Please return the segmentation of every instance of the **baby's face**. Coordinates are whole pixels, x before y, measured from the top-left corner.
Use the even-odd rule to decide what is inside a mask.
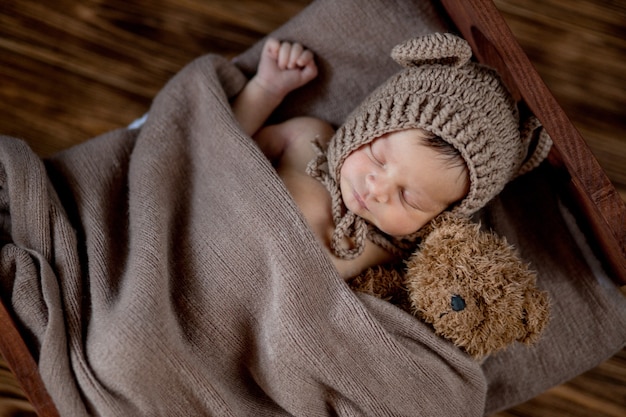
[[[340,173],[340,187],[344,203],[349,210],[366,220],[387,234],[398,237],[407,235],[417,231],[452,204],[462,199],[468,192],[469,182],[467,170],[464,166],[453,166],[436,150],[425,144],[423,132],[415,128],[386,134],[363,146],[350,154],[345,160]]]

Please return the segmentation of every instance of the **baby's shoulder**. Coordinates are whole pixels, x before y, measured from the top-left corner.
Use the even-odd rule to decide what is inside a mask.
[[[323,120],[314,117],[306,116],[302,116],[300,117],[295,117],[282,123],[285,134],[295,140],[304,138],[305,140],[309,141],[313,138],[315,138],[326,143],[334,133],[334,130],[330,124]]]
[[[304,173],[309,162],[314,158],[316,154],[313,146],[313,142],[317,142],[321,144],[326,144],[332,136],[334,131],[330,124],[322,120],[311,117],[295,117],[272,127],[265,132],[258,142],[267,144],[266,149],[279,144],[280,149],[276,149],[273,153],[275,157],[274,162],[279,172],[284,174],[287,171]]]

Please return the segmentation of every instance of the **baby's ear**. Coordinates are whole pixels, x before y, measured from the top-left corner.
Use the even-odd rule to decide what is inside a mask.
[[[392,58],[401,65],[405,67],[419,66],[426,64],[439,64],[450,65],[456,67],[461,67],[471,59],[472,51],[468,43],[463,39],[450,33],[432,33],[432,34],[410,39],[394,47],[391,53]]]
[[[521,342],[527,344],[532,344],[536,342],[548,322],[549,314],[549,300],[546,292],[533,288],[525,292],[524,311],[525,315],[524,322],[526,333],[518,339]]]

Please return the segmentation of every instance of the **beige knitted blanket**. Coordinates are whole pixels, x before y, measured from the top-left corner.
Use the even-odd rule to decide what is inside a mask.
[[[479,365],[438,337],[414,318],[379,300],[357,297],[337,275],[274,170],[250,138],[243,135],[233,117],[227,98],[243,84],[243,76],[230,62],[211,56],[196,60],[174,78],[156,98],[146,125],[140,130],[120,130],[92,140],[42,163],[23,142],[8,138],[0,139],[1,271],[3,296],[10,304],[39,363],[43,379],[62,416],[223,415],[371,415],[480,416],[483,412],[487,385]]]

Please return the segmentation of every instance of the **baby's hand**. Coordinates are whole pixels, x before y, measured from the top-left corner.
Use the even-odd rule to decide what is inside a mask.
[[[304,85],[316,77],[318,72],[313,53],[298,43],[281,42],[270,37],[264,45],[257,73],[254,80],[269,92],[282,98],[292,91]]]

